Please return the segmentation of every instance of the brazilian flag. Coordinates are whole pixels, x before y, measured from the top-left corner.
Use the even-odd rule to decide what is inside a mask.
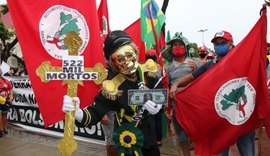
[[[157,4],[154,0],[141,0],[141,18],[140,16],[141,22],[141,32],[142,40],[146,42],[148,44],[155,44],[155,41],[151,23],[151,17],[153,22],[153,23],[156,33],[157,31],[158,39],[160,36],[161,28],[165,21],[165,16],[161,10],[159,8]]]

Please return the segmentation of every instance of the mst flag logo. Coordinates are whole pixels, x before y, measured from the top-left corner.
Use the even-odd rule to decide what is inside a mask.
[[[76,32],[80,37],[83,41],[82,45],[79,50],[79,55],[81,55],[84,51],[89,41],[89,30],[86,22],[83,16],[77,10],[60,5],[55,5],[48,9],[43,15],[40,21],[39,26],[40,32],[40,36],[43,46],[50,55],[56,59],[62,59],[63,56],[67,56],[68,54],[68,48],[64,43],[64,39],[68,33],[72,31]],[[51,22],[55,22],[52,25]],[[55,19],[59,19],[60,20],[55,20]]]
[[[254,111],[256,94],[255,90],[251,84],[247,81],[247,78],[237,78],[229,81],[220,87],[215,97],[215,107],[216,111],[220,117],[224,118],[229,121],[232,125],[240,125],[246,122]]]
[[[107,35],[109,31],[108,28],[108,21],[106,16],[102,16],[102,28],[104,28],[100,31],[102,31],[101,34],[103,35]]]

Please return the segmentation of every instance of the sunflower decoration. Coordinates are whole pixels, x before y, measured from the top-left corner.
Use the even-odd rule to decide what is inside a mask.
[[[123,123],[118,129],[114,131],[113,139],[117,148],[118,152],[118,156],[124,156],[125,154],[130,155],[135,154],[135,156],[143,156],[142,151],[141,153],[141,148],[143,145],[143,135],[140,129],[136,127],[135,128],[135,124],[131,122],[132,123]]]

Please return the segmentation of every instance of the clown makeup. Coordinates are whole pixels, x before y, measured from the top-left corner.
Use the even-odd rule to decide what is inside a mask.
[[[124,45],[117,49],[111,56],[112,60],[113,60],[114,64],[119,70],[122,74],[126,75],[130,75],[136,72],[137,68],[138,68],[137,55],[135,49],[130,45]]]

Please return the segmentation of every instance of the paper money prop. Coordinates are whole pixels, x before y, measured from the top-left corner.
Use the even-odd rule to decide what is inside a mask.
[[[128,104],[131,105],[144,105],[147,100],[150,100],[157,104],[167,105],[168,103],[168,90],[166,89],[148,89],[144,90],[134,89],[130,89],[132,90],[128,90]]]

